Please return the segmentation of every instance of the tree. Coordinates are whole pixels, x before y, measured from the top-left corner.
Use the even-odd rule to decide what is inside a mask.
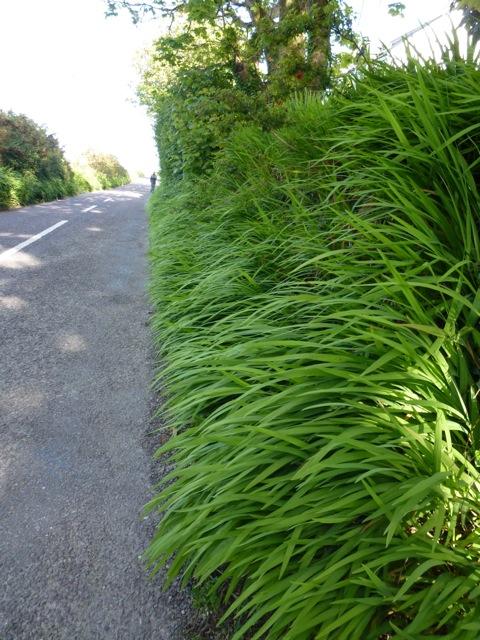
[[[332,61],[331,39],[355,44],[351,21],[351,10],[344,0],[177,0],[151,0],[147,2],[124,0],[107,0],[107,15],[116,15],[120,9],[127,9],[135,22],[147,15],[158,13],[163,16],[170,16],[173,21],[182,15],[186,20],[185,31],[189,29],[189,24],[215,26],[223,30],[234,70],[244,80],[253,70],[264,76],[265,83],[278,97],[303,88],[323,90],[329,85]]]
[[[269,97],[263,89],[263,81],[254,66],[240,68],[234,52],[238,50],[238,33],[232,26],[222,29],[191,24],[187,30],[183,25],[177,25],[177,30],[157,40],[147,54],[142,66],[143,77],[138,93],[141,102],[146,105],[154,121],[155,137],[159,154],[163,181],[180,178],[202,175],[212,167],[215,154],[220,150],[234,128],[241,124],[260,124],[266,113]]]

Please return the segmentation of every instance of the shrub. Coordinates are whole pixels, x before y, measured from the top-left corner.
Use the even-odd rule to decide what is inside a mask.
[[[13,171],[7,168],[0,166],[0,209],[6,209],[20,205],[19,203],[17,195],[19,184],[19,179]]]
[[[0,111],[0,165],[8,167],[21,174],[29,172],[41,179],[49,179],[55,177],[67,178],[69,172],[69,168],[58,142],[54,136],[47,133],[45,129],[24,115]]]
[[[53,200],[91,189],[87,181],[75,175],[65,158],[56,138],[24,115],[0,111],[0,208],[7,208]]]
[[[20,180],[18,192],[18,200],[23,205],[27,205],[42,201],[43,197],[41,183],[35,174],[30,171],[26,171],[20,175]]]
[[[480,72],[474,63],[452,60],[444,66],[411,61],[403,68],[376,65],[325,103],[308,94],[288,104],[288,126],[271,134],[254,127],[237,130],[208,180],[156,193],[151,200],[152,297],[156,305],[153,327],[164,366],[156,381],[167,386],[166,419],[174,435],[159,453],[169,453],[176,465],[148,508],[163,514],[145,558],[155,570],[170,559],[168,575],[210,583],[231,605],[227,615],[237,615],[242,625],[234,637],[300,640],[330,638],[350,640],[444,638],[474,640],[480,637],[480,417],[478,403],[479,370],[480,146]]]
[[[222,149],[228,136],[238,125],[260,120],[266,109],[261,97],[252,95],[236,86],[234,75],[227,67],[220,65],[213,65],[207,68],[182,70],[169,85],[163,96],[157,99],[154,112],[155,120],[155,136],[160,158],[162,181],[168,181],[183,178],[195,178],[203,175],[211,170],[217,152]]]
[[[92,186],[86,177],[80,172],[74,171],[72,181],[72,189],[73,193],[77,193],[88,192],[93,190]]]
[[[107,189],[127,184],[130,180],[127,170],[122,166],[116,157],[110,154],[101,154],[90,151],[85,154],[86,164],[93,172],[97,181],[102,189]]]

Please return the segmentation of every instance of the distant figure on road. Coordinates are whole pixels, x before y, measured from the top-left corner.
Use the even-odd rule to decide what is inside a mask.
[[[150,178],[151,188],[151,192],[153,192],[155,188],[157,179],[156,173],[154,172],[153,172]]]

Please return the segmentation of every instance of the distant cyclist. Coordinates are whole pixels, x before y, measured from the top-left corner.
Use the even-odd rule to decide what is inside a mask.
[[[151,188],[151,192],[153,192],[155,189],[157,178],[157,176],[155,172],[154,171],[150,177]]]

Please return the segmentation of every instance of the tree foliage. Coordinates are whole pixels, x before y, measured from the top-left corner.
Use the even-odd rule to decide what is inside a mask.
[[[403,13],[406,7],[404,3],[402,2],[390,2],[388,5],[388,10],[391,15],[395,16],[399,15],[403,15]]]
[[[331,38],[355,44],[351,21],[352,11],[344,0],[233,0],[182,0],[175,4],[167,0],[152,0],[148,2],[131,2],[124,0],[107,0],[108,14],[115,15],[121,7],[127,9],[136,21],[144,15],[158,13],[171,16],[173,21],[181,15],[190,23],[214,26],[223,30],[230,60],[237,72],[245,76],[253,68],[264,70],[266,83],[271,85],[276,93],[284,96],[293,91],[307,87],[313,89],[324,89],[329,82],[332,59]]]
[[[211,167],[216,152],[222,148],[229,135],[236,126],[250,122],[271,126],[273,119],[263,87],[262,77],[253,65],[243,73],[238,71],[229,56],[230,47],[234,45],[237,35],[235,28],[223,29],[191,24],[188,29],[160,38],[150,52],[144,68],[143,80],[139,88],[139,95],[142,102],[147,105],[154,119],[156,140],[159,153],[163,180],[200,176]]]

